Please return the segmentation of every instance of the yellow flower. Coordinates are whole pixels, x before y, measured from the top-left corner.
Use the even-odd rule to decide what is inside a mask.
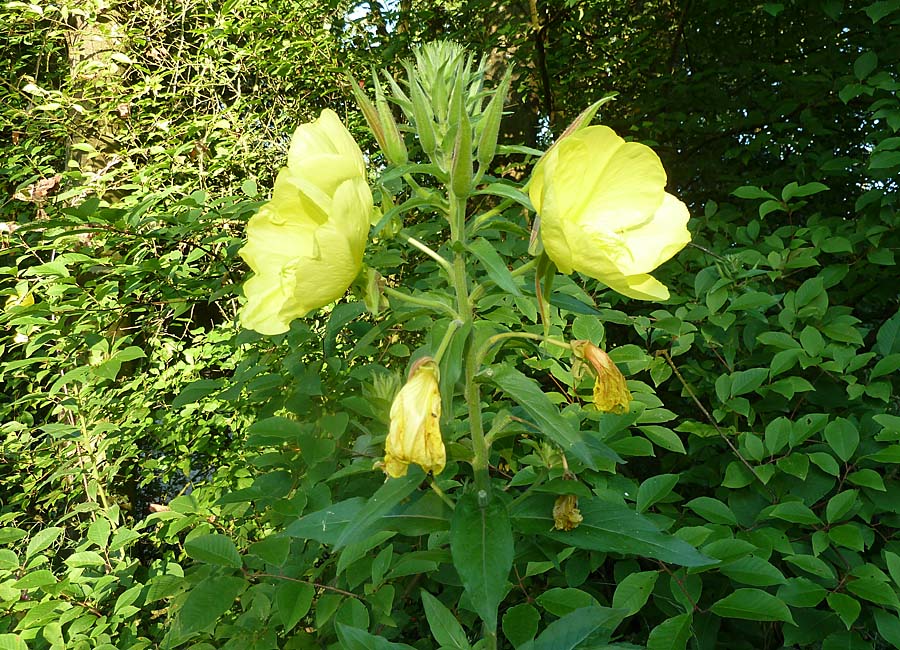
[[[426,473],[431,471],[436,475],[442,471],[446,462],[446,454],[439,426],[441,403],[438,381],[438,367],[431,358],[425,357],[412,367],[408,381],[401,389],[394,400],[390,413],[390,429],[385,444],[384,470],[393,478],[405,477],[409,463],[419,464]]]
[[[577,527],[584,520],[578,508],[578,501],[576,495],[562,495],[556,499],[553,510],[554,526],[555,530],[570,531]]]
[[[326,108],[317,121],[299,126],[293,135],[288,155],[288,165],[278,173],[271,199],[250,220],[247,227],[248,242],[240,251],[241,256],[256,274],[243,285],[248,301],[241,314],[242,326],[269,335],[282,333],[288,330],[291,321],[340,298],[360,271],[369,229],[373,200],[366,179],[365,163],[360,149],[334,112]]]
[[[587,362],[590,372],[595,376],[595,382],[593,390],[593,402],[599,411],[619,414],[628,412],[633,398],[626,385],[626,381],[624,376],[607,353],[588,341],[573,341],[572,346],[577,358],[582,359]]]
[[[606,126],[590,126],[568,135],[551,148],[535,167],[529,189],[530,198],[540,217],[540,233],[546,253],[563,273],[578,271],[599,280],[618,293],[641,300],[666,300],[669,295],[668,288],[648,274],[685,246],[691,240],[686,225],[689,215],[686,205],[665,191],[666,175],[658,156],[645,145],[625,141]]]

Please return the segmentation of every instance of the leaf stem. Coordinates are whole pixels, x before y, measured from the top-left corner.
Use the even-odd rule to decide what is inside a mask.
[[[449,305],[441,301],[407,294],[390,287],[384,287],[383,291],[387,295],[401,301],[422,307],[445,313],[456,319],[458,318],[456,311]]]

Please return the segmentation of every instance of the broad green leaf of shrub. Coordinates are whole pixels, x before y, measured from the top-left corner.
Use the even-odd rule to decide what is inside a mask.
[[[226,566],[238,569],[242,567],[242,559],[233,541],[227,536],[216,533],[210,533],[192,537],[185,542],[185,550],[189,556],[198,561],[221,566]]]
[[[647,650],[684,650],[691,635],[692,616],[688,612],[665,620],[654,628],[650,633],[647,642]]]
[[[761,621],[781,621],[794,624],[793,618],[787,605],[777,597],[758,589],[742,588],[711,605],[710,611],[722,617]]]

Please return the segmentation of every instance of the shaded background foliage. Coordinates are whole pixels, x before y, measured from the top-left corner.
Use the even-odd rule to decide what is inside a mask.
[[[791,1],[745,5],[707,0],[654,3],[632,1],[232,2],[7,3],[0,9],[2,240],[2,458],[6,470],[0,478],[0,639],[9,647],[151,647],[179,645],[172,627],[206,647],[322,647],[335,641],[334,620],[430,648],[417,587],[439,594],[470,630],[477,629],[439,550],[382,538],[339,561],[315,542],[274,540],[287,525],[346,496],[369,495],[379,481],[364,471],[378,455],[391,397],[409,359],[443,325],[416,311],[368,317],[354,299],[298,324],[281,344],[261,339],[234,326],[242,228],[275,176],[292,129],[327,106],[341,113],[378,166],[382,162],[349,99],[345,68],[367,84],[370,67],[395,69],[413,45],[438,37],[454,38],[487,55],[491,71],[512,64],[516,70],[505,139],[543,148],[589,103],[612,90],[620,95],[602,109],[601,121],[659,150],[675,192],[692,207],[694,244],[661,271],[674,296],[667,306],[627,303],[592,283],[560,289],[571,301],[554,309],[554,322],[606,343],[655,418],[615,431],[607,442],[630,463],[589,487],[633,505],[723,565],[702,571],[596,551],[531,548],[516,560],[521,584],[507,603],[509,644],[538,617],[547,623],[586,603],[638,604],[612,640],[623,647],[900,648],[897,476],[899,429],[895,376],[900,360],[896,251],[900,110],[900,6],[895,2]],[[428,289],[434,268],[388,241],[372,250],[370,264]],[[572,400],[562,362],[522,348],[504,361],[526,367],[558,402]],[[513,475],[544,454],[525,435],[495,460]],[[529,302],[498,300],[492,316],[497,323],[537,322]],[[523,255],[523,242],[498,231],[485,234],[505,256]],[[253,422],[288,413],[300,421],[283,431],[247,429]],[[188,542],[207,533],[226,546],[218,555]],[[270,573],[298,576],[307,582],[273,582]],[[274,443],[285,434],[307,453]],[[627,602],[622,583],[646,595]],[[427,238],[429,216],[411,219]],[[437,579],[415,577],[441,566]],[[522,214],[507,215],[522,230]]]

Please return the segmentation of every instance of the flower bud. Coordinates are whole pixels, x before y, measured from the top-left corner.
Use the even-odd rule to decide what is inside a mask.
[[[573,341],[572,346],[577,358],[586,363],[589,371],[596,378],[593,390],[593,403],[599,411],[619,414],[628,412],[632,396],[626,385],[626,379],[608,354],[588,341]]]
[[[423,357],[412,367],[408,381],[401,389],[394,400],[390,413],[390,428],[385,444],[384,471],[393,478],[405,476],[410,463],[418,464],[426,473],[430,471],[437,475],[443,470],[446,462],[446,453],[439,426],[441,410],[441,400],[438,379],[438,366],[431,357]]]
[[[493,92],[493,96],[483,114],[478,137],[477,154],[477,159],[482,171],[486,171],[496,152],[500,126],[504,105],[511,81],[511,67],[504,76],[500,84]]]

